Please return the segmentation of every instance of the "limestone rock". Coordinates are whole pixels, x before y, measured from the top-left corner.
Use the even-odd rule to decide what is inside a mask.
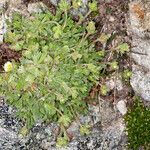
[[[15,132],[10,131],[0,127],[0,148],[1,148],[5,147],[3,145],[7,144],[7,148],[11,148],[12,145],[16,143],[17,135],[16,136]]]
[[[77,139],[73,141],[69,144],[67,148],[64,149],[68,150],[79,150],[77,149],[84,150],[86,149],[91,150],[117,150],[121,149],[126,150],[125,146],[126,140],[125,136],[126,136],[124,132],[125,126],[122,119],[118,119],[117,121],[112,123],[111,126],[105,127],[106,128],[102,131],[96,132],[98,133],[93,133],[88,136],[84,137],[80,137]]]
[[[147,73],[143,71],[140,67],[136,66],[133,66],[133,75],[131,79],[131,84],[133,88],[137,93],[138,94],[144,99],[148,101],[150,101],[150,72],[147,72]]]
[[[8,0],[1,0],[0,3],[0,9],[3,9],[5,5]]]
[[[116,106],[119,111],[122,115],[125,115],[127,113],[127,109],[126,104],[124,100],[120,100],[117,104]]]
[[[16,133],[16,132],[11,131],[4,128],[0,127],[0,149],[2,149],[7,150],[5,148],[9,149],[13,148],[13,144],[14,145],[22,139],[19,139]]]
[[[128,28],[131,34],[132,38],[132,46],[131,55],[135,63],[135,65],[133,65],[133,75],[131,79],[131,84],[135,92],[139,95],[144,99],[148,101],[150,101],[150,76],[149,78],[150,70],[150,25],[150,1],[148,0],[135,0],[131,2],[129,6],[130,10],[129,8],[130,19],[129,17],[130,23],[129,28]]]
[[[0,44],[3,43],[4,34],[6,33],[7,25],[6,24],[5,15],[3,13],[0,17]]]
[[[39,3],[29,3],[28,6],[28,12],[31,13],[39,13],[46,9],[46,8],[42,2],[37,2]]]
[[[58,5],[59,0],[50,0],[51,3],[56,6]]]

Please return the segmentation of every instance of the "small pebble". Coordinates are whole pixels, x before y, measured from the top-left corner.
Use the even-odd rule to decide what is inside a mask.
[[[109,20],[110,22],[114,22],[115,20],[116,19],[112,16],[110,16]]]
[[[125,115],[127,113],[127,109],[126,104],[124,100],[120,100],[117,104],[116,106],[119,111],[122,115]]]

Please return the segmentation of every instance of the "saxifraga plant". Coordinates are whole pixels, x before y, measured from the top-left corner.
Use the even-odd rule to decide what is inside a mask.
[[[62,0],[60,3],[55,15],[54,15],[47,11],[42,13],[34,14],[31,18],[27,18],[19,14],[14,14],[11,22],[8,22],[8,29],[5,38],[5,42],[9,43],[10,47],[23,53],[19,63],[11,61],[12,65],[8,72],[2,73],[0,77],[1,90],[1,95],[4,95],[7,99],[8,103],[16,107],[18,111],[17,114],[26,124],[26,128],[31,128],[38,120],[47,121],[53,121],[59,123],[61,131],[58,140],[58,145],[64,145],[68,140],[66,129],[74,118],[78,116],[75,114],[85,114],[87,111],[87,104],[83,100],[88,94],[92,86],[98,82],[100,71],[103,67],[100,62],[103,56],[103,51],[94,51],[94,45],[87,40],[89,36],[95,33],[95,27],[94,22],[90,22],[83,26],[72,20],[68,13],[68,11],[71,6],[67,2]],[[89,4],[93,12],[96,6],[94,2]],[[82,126],[82,132],[85,131],[88,133],[87,129]],[[82,22],[80,18],[80,23]]]

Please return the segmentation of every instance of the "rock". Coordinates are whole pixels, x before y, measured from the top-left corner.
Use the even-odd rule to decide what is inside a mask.
[[[7,29],[6,20],[5,19],[5,15],[3,13],[0,17],[0,43],[3,43],[4,34],[6,33]]]
[[[106,81],[106,85],[109,90],[113,90],[115,86],[115,84],[114,79],[108,79],[110,80]]]
[[[0,44],[4,43],[3,42],[3,35],[0,35]]]
[[[21,144],[23,144],[22,141],[22,139],[18,136],[16,132],[10,130],[10,129],[8,130],[4,128],[0,127],[0,149],[4,150],[13,149],[14,149],[15,146],[17,150],[18,149],[19,149]]]
[[[48,140],[47,142],[47,139],[43,139],[45,140],[42,140],[41,144],[40,144],[42,149],[46,150],[50,150],[52,145],[51,144]]]
[[[50,127],[46,127],[48,128],[45,128],[45,132],[50,136],[52,135],[52,129]]]
[[[61,0],[49,0],[53,5],[57,6],[60,1]],[[88,0],[82,0],[83,5],[86,6],[88,4]],[[70,3],[72,1],[70,0],[66,0]]]
[[[45,5],[41,2],[38,2],[34,3],[29,3],[28,6],[28,12],[30,13],[34,13],[41,12],[46,9]],[[80,13],[84,15],[88,12],[88,7],[87,9],[88,1],[89,0],[82,0],[82,4],[80,8],[78,9],[72,9],[71,8],[70,13],[75,16],[80,14]],[[60,1],[61,0],[49,0],[51,4],[52,3],[54,6],[58,7],[58,5]],[[69,3],[72,1],[68,0],[68,4]]]
[[[79,150],[77,149],[84,150],[118,150],[126,150],[125,146],[126,140],[126,136],[124,132],[125,126],[122,119],[118,119],[117,121],[112,123],[111,126],[105,127],[105,129],[95,133],[93,133],[87,136],[81,137],[80,137],[77,139],[70,142],[66,149],[67,150]]]
[[[149,9],[150,5],[150,1],[136,0],[132,1],[129,6],[130,20],[130,24],[128,28],[129,32],[130,31],[132,38],[132,57],[135,62],[135,63],[132,68],[133,74],[133,75],[130,82],[135,92],[145,100],[150,101],[150,76],[149,78],[150,70],[150,62],[149,64],[150,56],[150,11]]]
[[[102,100],[101,98],[100,103],[100,112],[99,112],[101,116],[101,124],[103,125],[104,124],[108,124],[115,120],[116,120],[118,114],[117,113],[114,109],[114,108],[111,102],[110,102],[106,100]]]
[[[5,5],[8,0],[1,0],[0,3],[0,9],[3,9]]]
[[[80,14],[80,13],[84,15],[88,12],[88,7],[87,9],[88,1],[89,0],[82,0],[82,6],[78,9],[72,9],[71,8],[70,13],[75,16]],[[60,0],[50,0],[50,1],[53,5],[57,7]],[[69,4],[71,1],[71,0],[67,0]]]
[[[113,77],[107,81],[106,80],[106,85],[109,90],[113,90],[115,88],[119,91],[123,90],[123,85],[121,79],[121,77],[114,77],[116,76]]]
[[[110,22],[114,22],[115,20],[116,19],[112,16],[110,16],[109,20]]]
[[[144,99],[148,101],[150,101],[150,72],[148,71],[149,72],[144,72],[139,66],[133,65],[132,70],[133,70],[133,74],[130,83],[131,81],[131,84],[133,88],[136,92],[138,94]]]
[[[15,12],[17,12],[25,16],[29,17],[30,15],[25,4],[24,5],[22,0],[6,0],[4,6],[4,11],[6,16],[10,21],[12,17],[12,14]]]
[[[89,115],[91,118],[91,125],[98,125],[98,124],[100,125],[109,124],[116,120],[118,115],[118,114],[114,108],[114,107],[111,102],[110,102],[106,100],[104,100],[99,97],[99,104],[95,106],[93,105],[89,105]]]
[[[92,124],[97,124],[95,123],[101,122],[101,116],[100,109],[98,105],[97,106],[91,105],[89,105],[89,111],[92,122]]]
[[[133,41],[133,45],[137,46],[133,48],[132,47],[133,54],[132,52],[132,57],[136,62],[138,65],[143,66],[143,67],[149,69],[150,71],[150,62],[149,64],[150,56],[150,40],[148,40],[144,39],[146,40],[136,39]]]
[[[113,149],[116,150],[123,149],[125,150],[126,148],[125,149],[126,137],[124,129],[125,131],[125,125],[122,118],[120,118],[117,120],[112,122],[111,124],[112,125],[105,129],[104,131],[104,135],[105,139],[108,143],[107,142],[108,148],[108,149],[113,150]]]
[[[50,0],[51,3],[55,6],[57,6],[59,1],[60,0]]]
[[[141,67],[134,65],[133,64],[132,69],[133,74],[131,78],[130,83],[133,89],[138,95],[142,97],[143,100],[150,101],[150,73],[149,71],[145,73],[145,70],[144,72],[142,68],[141,70]]]
[[[79,135],[80,135],[79,128],[79,123],[75,121],[73,122],[72,122],[70,126],[67,130],[68,134],[71,136],[72,136],[73,139]]]
[[[74,135],[73,140],[73,141],[69,143],[67,147],[61,149],[70,150],[76,150],[80,149],[82,150],[87,149],[92,150],[94,149],[103,150],[107,149],[116,150],[120,147],[120,149],[126,149],[122,146],[126,144],[125,143],[124,138],[125,140],[123,129],[124,131],[124,126],[123,122],[121,118],[117,118],[115,110],[112,107],[109,102],[101,100],[101,106],[99,110],[99,105],[97,106],[93,106],[91,105],[90,109],[90,113],[86,116],[82,116],[79,118],[82,124],[87,123],[88,123],[92,126],[94,122],[97,124],[96,127],[99,130],[93,130],[92,128],[91,134],[86,136],[81,136],[79,133],[79,125],[77,122],[73,122],[67,131],[72,134]],[[27,149],[38,149],[53,150],[57,150],[57,148],[55,148],[56,140],[59,130],[58,125],[54,123],[46,124],[41,123],[37,123],[35,127],[31,130],[29,135],[26,137],[22,137],[18,135],[18,133],[22,125],[19,124],[22,122],[18,122],[15,118],[11,118],[13,115],[15,111],[14,109],[9,107],[9,106],[4,104],[0,106],[0,125],[3,130],[0,130],[0,135],[5,135],[6,137],[5,133],[9,133],[6,135],[14,138],[10,139],[10,143],[7,139],[9,138],[3,140],[3,142],[0,141],[0,147],[3,143],[7,144],[2,147],[4,150],[11,149],[21,149],[20,147]],[[4,125],[8,117],[9,119],[10,117],[10,124]],[[92,122],[92,116],[96,117],[93,119],[95,119],[93,123]],[[15,145],[12,145],[14,143],[19,143]],[[15,127],[15,131],[14,132],[13,127]],[[0,136],[0,138],[4,136]]]
[[[124,100],[120,100],[116,105],[117,108],[122,115],[125,115],[127,113],[127,109],[126,104]]]
[[[79,14],[86,15],[86,13],[88,12],[88,8],[87,4],[88,6],[88,1],[86,0],[82,0],[83,2],[82,6],[77,9],[71,9],[70,12],[73,16],[78,16]]]
[[[15,110],[10,107],[4,103],[0,103],[0,149],[4,150],[15,149],[21,149],[19,148],[24,147],[24,143],[25,143],[27,139],[22,137],[18,134],[20,129],[22,125],[22,124],[19,120],[14,117]]]
[[[117,78],[116,81],[116,89],[119,91],[123,90],[123,84],[121,79],[119,78]]]
[[[28,9],[27,9],[29,13],[41,13],[44,9],[45,11],[46,7],[42,2],[37,2],[39,3],[29,3],[28,5]]]

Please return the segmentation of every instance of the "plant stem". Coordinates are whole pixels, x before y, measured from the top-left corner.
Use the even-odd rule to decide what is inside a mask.
[[[66,136],[69,142],[69,140],[70,140],[68,136],[68,134],[64,126],[64,125],[61,124],[61,129],[64,131],[62,131]]]
[[[92,11],[90,9],[87,14],[82,18],[80,18],[77,24],[78,25],[79,25],[89,16]]]
[[[58,108],[54,107],[55,110],[62,116],[63,116],[63,114]]]
[[[88,32],[85,36],[85,33],[84,33],[80,42],[77,46],[78,47],[80,47],[82,45],[83,41],[85,41],[89,35]]]
[[[67,10],[65,10],[64,14],[65,12],[65,19],[63,27],[63,30],[65,28],[67,23],[67,19],[68,15],[67,14]]]
[[[54,21],[49,21],[44,23],[48,24],[51,23],[52,24],[56,24],[57,26],[61,26],[60,25],[58,22]]]
[[[79,124],[80,127],[83,125],[81,124],[79,119],[75,112],[74,111],[74,110],[70,104],[70,108],[75,118]]]

